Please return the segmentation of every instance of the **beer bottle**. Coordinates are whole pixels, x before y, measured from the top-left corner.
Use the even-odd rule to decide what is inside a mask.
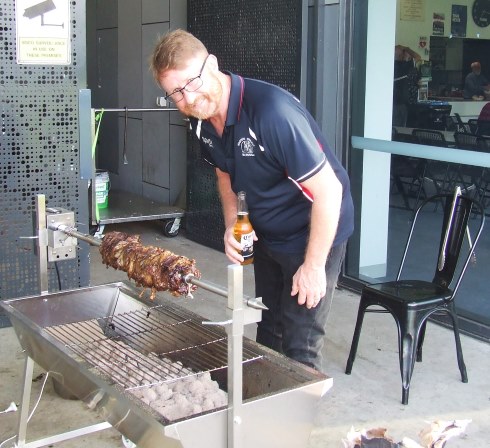
[[[246,201],[246,194],[244,191],[240,191],[237,196],[238,198],[238,205],[237,220],[233,229],[236,240],[241,243],[242,247],[241,255],[245,258],[241,264],[244,265],[252,264],[254,255],[253,246],[253,229],[249,219],[248,209]]]

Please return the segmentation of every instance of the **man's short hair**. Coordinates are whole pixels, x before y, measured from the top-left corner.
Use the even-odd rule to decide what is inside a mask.
[[[480,62],[476,61],[470,64],[472,65],[470,66],[472,70],[477,70],[481,69],[481,65]]]
[[[204,44],[192,34],[182,29],[169,32],[159,39],[150,58],[150,67],[154,78],[157,82],[162,73],[168,70],[185,68],[188,60],[196,56],[201,55],[206,56],[208,52]]]

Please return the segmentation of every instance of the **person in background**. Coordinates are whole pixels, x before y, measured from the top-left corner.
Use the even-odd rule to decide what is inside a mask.
[[[490,102],[487,102],[482,108],[478,117],[478,121],[477,132],[482,135],[490,135]]]
[[[348,175],[329,147],[318,125],[298,99],[278,86],[220,70],[217,57],[209,53],[201,41],[187,31],[177,30],[166,34],[157,44],[151,59],[151,67],[155,79],[181,112],[190,117],[192,132],[199,141],[202,155],[215,169],[225,222],[224,244],[227,257],[234,263],[242,263],[241,246],[234,238],[233,229],[237,215],[237,191],[246,191],[250,219],[255,230],[254,265],[256,296],[261,297],[268,310],[264,312],[257,330],[257,341],[302,363],[322,371],[322,354],[327,316],[345,252],[346,243],[353,230],[353,208]]]
[[[481,66],[480,62],[476,61],[471,64],[471,72],[466,76],[464,86],[464,90],[463,94],[465,99],[484,100],[486,92],[490,93],[490,87],[489,83],[487,79],[481,72]]]
[[[490,102],[487,102],[482,108],[478,117],[478,121],[485,121],[490,122]]]
[[[393,109],[392,126],[406,127],[407,121],[411,107],[418,102],[418,84],[420,76],[415,64],[422,60],[420,55],[408,47],[396,44],[394,56],[394,76],[393,99]]]

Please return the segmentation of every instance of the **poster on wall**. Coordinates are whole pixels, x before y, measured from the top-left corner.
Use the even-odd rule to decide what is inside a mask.
[[[425,20],[425,0],[400,0],[400,20],[403,21],[421,21],[421,22]]]
[[[432,34],[435,36],[443,36],[444,34],[444,25],[445,15],[442,13],[433,13],[433,27]]]
[[[466,37],[467,19],[467,5],[452,5],[451,22],[451,33],[452,37]]]
[[[16,30],[17,64],[67,65],[71,63],[70,22],[70,2],[66,0],[16,0]]]

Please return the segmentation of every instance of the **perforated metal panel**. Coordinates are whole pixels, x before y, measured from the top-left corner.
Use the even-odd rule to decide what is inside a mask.
[[[299,97],[301,88],[302,58],[302,25],[305,11],[303,0],[188,0],[188,30],[204,42],[209,52],[217,55],[221,70],[228,70],[246,77],[256,78],[281,86]],[[221,250],[223,246],[223,234],[224,228],[220,201],[216,190],[214,170],[206,163],[201,161],[197,142],[189,136],[188,163],[188,171],[186,227],[188,237],[202,244]]]
[[[204,42],[210,52],[218,56],[220,68],[234,72],[246,77],[256,78],[276,84],[299,96],[300,91],[301,58],[303,9],[304,1],[298,0],[188,0],[188,30]]]
[[[0,55],[1,124],[0,171],[2,190],[0,197],[0,299],[39,293],[35,240],[23,238],[35,235],[34,223],[35,195],[45,193],[47,206],[64,208],[73,211],[80,231],[88,231],[88,204],[87,181],[80,181],[79,150],[78,90],[86,86],[85,71],[85,1],[71,1],[71,64],[63,66],[21,65],[16,64],[16,34],[15,1],[5,0],[0,3],[0,37],[2,48]],[[49,290],[67,289],[87,285],[89,281],[88,247],[83,243],[75,260],[49,264]]]

